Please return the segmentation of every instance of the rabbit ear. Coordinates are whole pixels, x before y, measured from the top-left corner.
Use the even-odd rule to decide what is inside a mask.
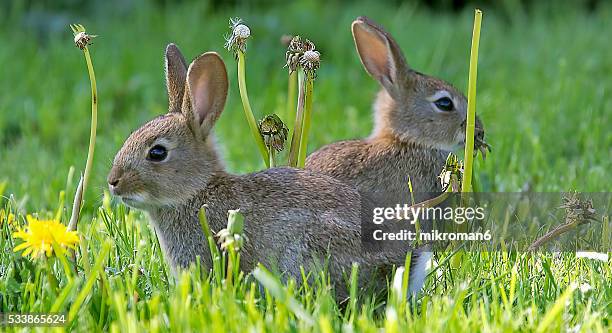
[[[187,77],[185,93],[183,100],[182,110],[188,121],[190,127],[197,137],[205,139],[223,110],[225,104],[228,91],[228,81],[226,68],[224,62],[216,52],[208,52],[199,56],[191,63],[187,72]]]
[[[358,17],[352,24],[352,32],[356,48],[362,63],[369,74],[381,83],[382,86],[392,95],[402,91],[410,77],[410,69],[404,58],[403,54],[394,39],[381,27],[367,17]]]
[[[165,65],[166,83],[169,101],[169,112],[180,112],[185,88],[185,83],[187,72],[187,65],[185,59],[176,45],[172,43],[167,45],[165,53]]]

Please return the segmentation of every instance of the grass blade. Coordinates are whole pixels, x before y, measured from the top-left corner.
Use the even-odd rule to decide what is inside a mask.
[[[479,46],[482,17],[482,11],[476,8],[475,14],[471,48],[469,73],[468,92],[468,106],[466,132],[465,151],[464,158],[465,162],[464,167],[464,171],[462,187],[462,192],[471,192],[472,188],[471,184],[474,155],[474,140],[475,120],[476,98],[477,64],[478,66],[478,50]]]
[[[75,317],[79,310],[81,310],[81,306],[85,300],[88,295],[90,295],[94,284],[98,277],[98,275],[104,273],[103,269],[104,263],[108,258],[109,251],[112,245],[110,241],[104,243],[92,270],[89,275],[83,287],[77,296],[74,302],[71,307],[68,315],[69,321],[72,321]]]

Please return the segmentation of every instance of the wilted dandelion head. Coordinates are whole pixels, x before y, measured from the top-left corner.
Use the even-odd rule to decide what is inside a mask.
[[[268,115],[259,122],[259,130],[264,140],[265,145],[270,149],[273,149],[279,152],[283,150],[286,141],[288,136],[288,129],[279,117],[275,114]]]
[[[295,36],[290,40],[286,53],[286,63],[285,67],[288,67],[291,74],[295,70],[301,65],[302,67],[303,57],[306,52],[311,51],[319,53],[315,51],[315,45],[310,40],[301,38],[300,36]]]
[[[314,78],[317,70],[320,66],[320,52],[313,50],[307,50],[302,56],[300,60],[300,64],[306,73],[310,76]]]
[[[294,36],[291,40],[288,47],[288,51],[302,54],[307,51],[309,50],[313,50],[315,49],[315,45],[310,40],[301,38],[298,34],[298,36]]]
[[[98,36],[96,35],[91,35],[87,34],[83,25],[77,24],[71,24],[70,26],[73,32],[74,36],[74,42],[77,47],[82,50],[87,46],[91,44],[91,40],[96,37]]]
[[[24,250],[21,256],[26,256],[31,255],[32,259],[44,254],[50,257],[53,251],[52,243],[55,241],[59,246],[64,247],[74,248],[79,241],[78,233],[75,231],[68,231],[66,226],[61,223],[57,220],[40,220],[35,218],[30,215],[26,217],[28,224],[25,228],[20,228],[13,233],[13,237],[22,239],[24,242],[18,245],[14,248],[14,252]]]
[[[593,201],[590,199],[581,199],[577,192],[570,192],[568,193],[564,193],[562,199],[563,203],[559,207],[560,209],[564,209],[566,214],[566,221],[569,223],[584,223],[588,222],[592,220],[596,220],[595,212],[596,212],[593,206]]]
[[[233,52],[237,55],[237,52],[246,52],[246,41],[250,36],[251,32],[249,27],[244,24],[240,18],[230,18],[230,24],[229,26],[231,30],[229,37],[226,37],[226,41],[225,48]]]

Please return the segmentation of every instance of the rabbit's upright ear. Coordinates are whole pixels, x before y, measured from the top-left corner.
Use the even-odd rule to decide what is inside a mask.
[[[201,139],[205,139],[223,110],[225,104],[228,91],[228,81],[226,68],[224,62],[216,52],[208,52],[199,56],[191,63],[187,72],[187,77],[185,93],[183,100],[182,110],[188,121],[190,127],[197,137]]]
[[[410,83],[411,72],[400,48],[393,38],[381,27],[366,17],[358,17],[352,24],[352,32],[356,48],[362,63],[369,74],[381,83],[382,86],[393,96],[397,93],[401,93],[406,84]]]
[[[176,45],[172,43],[167,45],[165,53],[165,65],[166,83],[169,101],[169,112],[180,112],[181,110],[185,87],[185,83],[187,74],[187,65],[185,59]]]

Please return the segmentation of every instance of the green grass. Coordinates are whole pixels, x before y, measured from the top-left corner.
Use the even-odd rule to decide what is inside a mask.
[[[195,271],[173,280],[155,237],[142,213],[111,205],[101,195],[112,158],[128,134],[148,119],[164,112],[167,106],[162,67],[163,51],[167,42],[176,42],[189,59],[206,50],[217,50],[228,63],[231,90],[228,105],[215,130],[228,167],[239,174],[264,167],[253,142],[245,139],[249,131],[241,107],[232,55],[222,49],[229,16],[240,16],[249,24],[253,37],[249,42],[247,77],[251,102],[257,119],[275,111],[289,125],[293,116],[286,113],[287,79],[280,36],[285,33],[301,34],[313,40],[322,54],[314,98],[310,149],[341,139],[367,136],[372,126],[370,106],[378,86],[362,69],[353,47],[349,27],[353,18],[367,13],[394,34],[413,68],[446,79],[465,91],[473,11],[469,8],[460,14],[438,13],[405,4],[399,8],[378,4],[319,4],[307,1],[285,6],[222,8],[214,12],[207,5],[187,3],[165,10],[146,3],[119,13],[108,10],[34,25],[22,14],[0,14],[0,62],[3,74],[0,83],[0,179],[8,182],[0,206],[17,212],[18,223],[23,223],[25,213],[56,211],[60,191],[65,190],[68,203],[72,198],[79,169],[68,187],[66,181],[70,166],[81,168],[86,157],[90,110],[89,85],[81,52],[73,46],[68,23],[81,22],[91,33],[100,35],[91,48],[99,89],[99,129],[95,163],[80,230],[85,240],[77,252],[76,271],[69,272],[53,258],[48,265],[23,259],[12,253],[14,227],[0,220],[0,308],[3,312],[72,311],[77,315],[68,328],[83,330],[164,330],[169,324],[174,331],[223,329],[234,331],[356,330],[373,332],[383,326],[389,331],[502,331],[609,331],[612,269],[609,263],[577,258],[571,254],[464,253],[461,268],[450,268],[447,253],[438,253],[423,294],[408,305],[360,292],[356,305],[337,306],[323,277],[311,285],[291,285],[274,293],[253,283],[252,276],[230,287],[218,282],[219,272],[202,278]],[[605,5],[590,14],[578,8],[535,8],[528,14],[516,8],[485,10],[480,48],[477,112],[483,121],[493,152],[485,163],[477,159],[474,168],[479,191],[519,191],[527,185],[534,191],[608,191],[612,186],[609,174],[611,156],[612,64],[609,36],[612,7]],[[313,319],[311,323],[295,313],[284,294],[291,294]],[[572,284],[591,286],[564,294]],[[109,251],[106,256],[100,255],[106,245]]]

